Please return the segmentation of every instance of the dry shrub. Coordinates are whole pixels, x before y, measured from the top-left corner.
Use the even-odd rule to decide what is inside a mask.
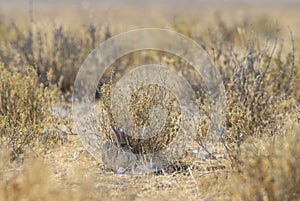
[[[263,33],[257,33],[246,19],[241,26],[229,26],[219,18],[217,18],[217,27],[211,29],[209,36],[211,44],[201,43],[212,57],[216,65],[219,69],[226,89],[227,101],[227,132],[224,136],[228,143],[239,144],[242,139],[251,136],[255,136],[259,137],[266,136],[271,136],[277,133],[282,125],[280,116],[292,110],[296,97],[294,86],[296,73],[294,40],[292,34],[289,41],[284,43],[277,26],[268,26],[268,21],[265,21],[265,26],[269,27],[268,32],[265,28]],[[259,20],[259,26],[263,26],[261,24],[266,18]]]
[[[109,30],[104,31],[101,26],[97,26],[93,24],[89,24],[88,26],[83,25],[83,29],[78,31],[80,33],[73,33],[67,30],[69,28],[59,24],[53,24],[50,27],[49,24],[37,23],[33,22],[25,25],[26,29],[15,23],[6,24],[2,26],[7,32],[0,34],[0,38],[3,38],[2,46],[0,48],[0,57],[6,66],[18,66],[27,65],[34,66],[39,77],[39,82],[43,83],[48,86],[49,82],[58,83],[63,78],[62,82],[60,86],[62,91],[66,92],[71,90],[73,87],[77,72],[83,61],[91,50],[95,48],[98,43],[110,37]],[[53,72],[53,76],[48,81],[47,74],[50,70]]]
[[[180,120],[180,112],[176,106],[178,103],[174,95],[169,91],[157,85],[149,85],[151,86],[144,87],[132,93],[129,108],[130,106],[130,112],[131,118],[135,121],[134,123],[140,127],[145,125],[156,124],[150,121],[150,117],[149,112],[152,106],[161,106],[161,109],[164,109],[166,114],[165,124],[158,134],[148,139],[132,139],[132,145],[135,147],[139,147],[139,151],[137,148],[137,152],[142,153],[151,153],[156,152],[164,148],[169,145],[176,136],[178,132]],[[151,117],[152,118],[158,118],[153,121],[163,118],[161,117]]]
[[[0,133],[1,147],[9,148],[13,160],[28,150],[33,149],[40,146],[40,145],[49,143],[53,140],[56,141],[57,139],[46,138],[43,132],[54,120],[51,109],[55,101],[59,100],[59,90],[54,85],[46,88],[41,84],[37,84],[37,76],[35,70],[30,67],[24,67],[23,69],[19,69],[20,72],[6,68],[0,63],[0,72],[1,70],[0,78],[1,82],[0,89]]]
[[[231,176],[228,192],[230,192],[231,198],[235,200],[300,200],[300,192],[299,188],[300,184],[300,160],[299,156],[300,150],[300,128],[299,124],[293,127],[285,136],[277,136],[275,142],[268,139],[263,141],[254,143],[250,141],[250,144],[246,143],[242,146],[241,153],[239,157],[240,163],[237,167],[237,171]]]
[[[174,95],[169,91],[164,89],[160,86],[156,85],[149,85],[132,92],[129,104],[129,111],[130,117],[135,125],[141,128],[152,123],[151,120],[155,121],[158,119],[150,119],[152,118],[156,118],[160,119],[164,117],[151,117],[149,112],[153,106],[159,106],[165,110],[166,116],[165,123],[158,134],[153,137],[148,138],[144,139],[143,133],[139,134],[138,139],[134,136],[128,136],[129,144],[131,145],[133,153],[151,153],[156,152],[164,148],[171,142],[173,138],[177,135],[181,118],[179,109],[175,106],[179,104],[178,103]],[[107,118],[101,118],[100,121],[101,127],[106,128],[105,132],[107,136],[107,138],[112,139],[111,133],[109,130],[109,125],[116,123],[114,118],[111,112],[112,108],[111,97],[111,90],[112,84],[104,84],[100,90],[102,95],[99,101],[105,110],[107,114]],[[124,127],[126,125],[119,125]]]

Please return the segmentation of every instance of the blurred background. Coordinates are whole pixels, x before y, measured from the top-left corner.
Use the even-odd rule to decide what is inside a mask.
[[[286,1],[282,0],[253,1],[247,0],[242,1],[232,0],[217,1],[193,0],[174,1],[170,0],[161,1],[115,0],[111,1],[79,0],[74,1],[68,0],[63,1],[53,0],[0,0],[0,39],[1,43],[0,52],[0,58],[5,66],[28,64],[36,67],[41,80],[46,80],[46,73],[49,69],[53,70],[55,75],[54,82],[58,82],[60,76],[64,76],[62,87],[63,91],[70,91],[77,71],[84,59],[92,49],[108,38],[119,33],[139,28],[146,28],[150,27],[171,29],[184,34],[194,39],[199,38],[204,42],[211,40],[204,36],[213,33],[220,37],[225,34],[220,30],[213,29],[217,26],[232,30],[240,34],[254,32],[258,35],[271,35],[278,34],[284,38],[289,37],[291,29],[295,42],[300,38],[300,18],[299,13],[300,5],[299,1],[293,0]],[[295,43],[296,49],[299,43]]]

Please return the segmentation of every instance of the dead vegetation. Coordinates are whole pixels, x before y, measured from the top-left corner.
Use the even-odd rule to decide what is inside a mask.
[[[214,24],[208,27],[208,31],[194,30],[194,25],[178,19],[172,24],[172,28],[193,38],[206,50],[221,73],[227,95],[226,128],[220,143],[223,148],[215,152],[211,158],[199,153],[201,143],[206,134],[211,122],[210,118],[209,95],[202,81],[185,61],[171,55],[153,51],[145,58],[142,52],[133,53],[115,62],[100,82],[97,97],[108,117],[101,119],[101,130],[110,139],[109,125],[114,122],[111,112],[110,88],[126,71],[127,65],[132,67],[141,62],[161,64],[171,66],[190,82],[197,95],[197,102],[202,115],[197,141],[184,157],[177,162],[180,167],[183,163],[186,168],[179,168],[174,171],[163,171],[158,174],[128,175],[118,175],[106,169],[86,152],[74,130],[69,116],[63,118],[53,115],[53,106],[62,104],[62,96],[67,97],[71,93],[77,71],[90,50],[102,41],[112,36],[111,30],[117,28],[94,25],[83,26],[78,30],[78,34],[67,31],[68,27],[54,25],[46,30],[40,27],[37,19],[29,24],[25,29],[17,24],[0,20],[0,58],[3,63],[0,67],[1,74],[0,97],[0,200],[171,200],[200,200],[298,200],[300,196],[299,126],[300,122],[299,93],[300,89],[298,39],[294,37],[293,30],[286,30],[279,25],[270,26],[269,18],[260,18],[253,22],[246,19],[230,26],[221,17],[216,17]],[[168,125],[157,139],[152,139],[141,142],[135,139],[128,139],[135,153],[145,153],[150,152],[170,143],[178,130],[177,125],[181,115],[172,106],[176,105],[176,99],[171,93],[164,103],[157,98],[162,95],[161,87],[152,86],[131,93],[130,114],[137,125],[141,126],[149,123],[148,109],[155,104],[168,105]]]

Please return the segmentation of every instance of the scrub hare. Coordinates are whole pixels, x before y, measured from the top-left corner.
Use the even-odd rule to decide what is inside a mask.
[[[118,171],[121,169],[127,170],[134,167],[134,166],[136,162],[136,158],[135,154],[132,153],[131,148],[128,142],[127,136],[124,131],[123,128],[114,126],[115,125],[110,125],[110,127],[112,131],[114,144],[112,144],[110,140],[107,140],[103,142],[102,147],[102,160],[106,167],[114,170]]]
[[[146,158],[142,162],[140,157],[132,153],[130,145],[127,136],[122,127],[118,127],[113,125],[110,125],[111,130],[113,135],[113,143],[109,140],[104,141],[102,145],[102,161],[106,167],[115,171],[118,173],[133,172],[137,173],[150,172],[159,172],[161,168],[166,166],[168,164],[168,160],[160,157],[150,157],[148,161]]]

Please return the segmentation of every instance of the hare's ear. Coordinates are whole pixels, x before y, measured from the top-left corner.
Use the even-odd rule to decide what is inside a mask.
[[[125,147],[129,147],[130,149],[130,147],[126,133],[125,133],[123,128],[121,126],[119,130],[121,140],[120,141],[121,146]]]
[[[117,128],[111,124],[110,127],[112,131],[112,135],[114,143],[119,147],[121,146],[121,138],[118,128]]]

